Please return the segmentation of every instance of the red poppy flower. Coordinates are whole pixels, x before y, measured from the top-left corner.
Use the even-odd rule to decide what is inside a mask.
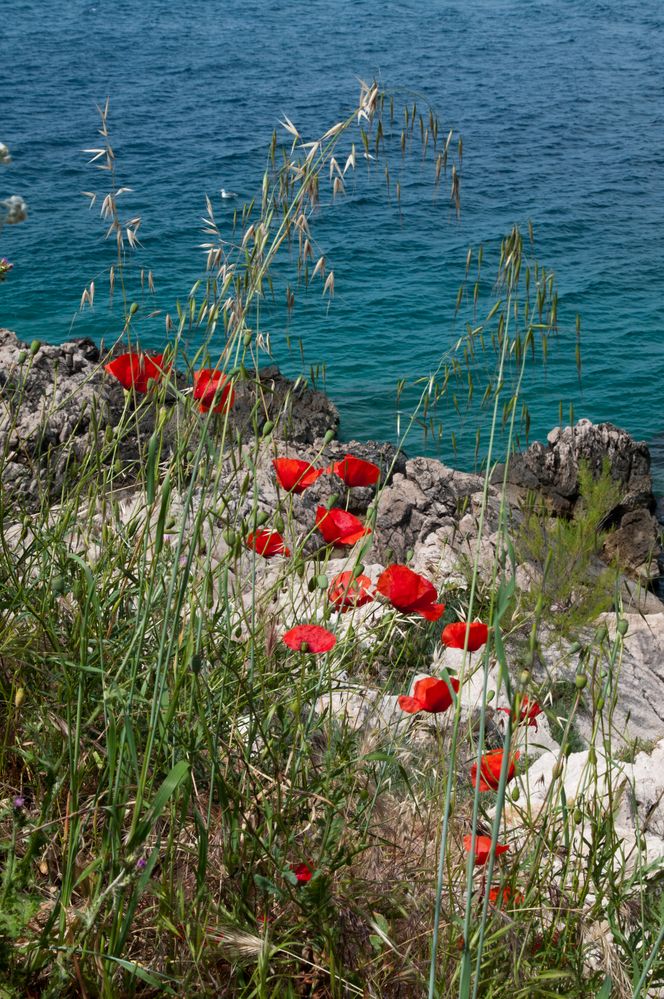
[[[312,880],[313,873],[306,863],[302,863],[300,864],[291,866],[291,870],[295,875],[298,885],[307,883]]]
[[[278,555],[290,556],[291,552],[285,545],[281,534],[275,531],[272,532],[264,529],[260,529],[249,534],[246,539],[246,545],[264,557],[269,558]]]
[[[301,494],[305,489],[314,484],[323,473],[323,469],[316,469],[308,462],[300,459],[282,458],[275,458],[273,462],[277,478],[280,484],[286,491]]]
[[[344,510],[336,508],[328,510],[323,506],[318,506],[316,513],[316,525],[327,544],[338,545],[352,545],[365,536],[371,534],[371,529],[364,526],[358,518]]]
[[[517,724],[525,724],[529,727],[533,727],[538,728],[537,717],[542,713],[542,709],[536,701],[530,702],[528,698],[524,697],[521,704],[519,719]],[[511,712],[509,708],[498,708],[498,710],[509,715]]]
[[[194,373],[194,385],[193,398],[199,402],[199,408],[201,412],[208,412],[211,408],[214,413],[227,412],[235,402],[235,392],[231,383],[227,382],[226,376],[221,372],[211,369],[202,369]]]
[[[468,633],[468,639],[467,650],[474,653],[488,640],[488,626],[480,622],[473,622],[469,624],[462,622],[455,622],[445,626],[442,633],[441,642],[451,648],[463,649],[466,641],[466,633]]]
[[[500,773],[503,761],[504,752],[502,749],[489,752],[481,757],[479,780],[479,791],[495,790],[499,787]],[[507,773],[507,783],[515,776],[515,766],[520,754],[516,752],[511,758]],[[473,786],[477,787],[477,762],[471,766],[471,779]]]
[[[348,487],[372,486],[377,482],[380,476],[380,469],[376,464],[347,454],[342,460],[334,463],[330,466],[332,471],[336,473]]]
[[[163,365],[163,354],[155,355],[128,352],[115,358],[104,366],[105,370],[114,376],[126,390],[134,388],[137,393],[147,393],[150,381],[158,381],[164,372]]]
[[[489,890],[489,901],[493,904],[499,906],[501,903],[507,905],[511,903],[511,907],[513,908],[523,904],[524,900],[523,894],[519,892],[513,892],[509,886],[504,887],[501,892],[499,887],[495,886]]]
[[[486,863],[489,857],[491,849],[491,836],[480,835],[475,837],[475,864],[482,865]],[[509,851],[509,846],[497,843],[495,849],[494,856],[497,857],[501,854]],[[470,853],[472,838],[470,834],[463,837],[463,844],[466,851]]]
[[[338,611],[344,612],[352,608],[361,606],[373,600],[372,587],[372,581],[366,576],[362,574],[354,578],[352,571],[345,571],[336,576],[333,580],[328,590],[328,599]]]
[[[447,683],[442,679],[431,677],[421,678],[416,682],[412,696],[401,695],[398,699],[399,706],[407,713],[416,713],[422,710],[431,713],[438,713],[446,711],[452,704],[452,696]],[[450,685],[456,693],[459,689],[459,681],[455,678],[450,678]]]
[[[306,651],[316,654],[323,653],[331,650],[336,643],[336,636],[323,627],[315,625],[299,625],[290,630],[283,635],[283,642],[290,648],[297,651]]]
[[[436,603],[437,594],[433,584],[424,577],[404,565],[394,564],[386,568],[378,579],[377,590],[389,600],[393,606],[404,613],[416,613],[430,621],[437,621],[445,611],[445,605]]]

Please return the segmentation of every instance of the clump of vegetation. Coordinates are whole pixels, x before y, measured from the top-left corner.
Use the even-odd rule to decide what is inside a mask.
[[[122,217],[105,107],[96,159],[112,182],[101,206],[117,249],[110,284],[121,289],[122,358],[106,359],[107,374],[125,387],[125,410],[66,480],[55,508],[46,489],[28,506],[4,489],[0,495],[0,698],[4,707],[0,747],[2,884],[0,971],[6,995],[133,997],[164,995],[251,997],[570,996],[644,994],[662,978],[657,898],[642,848],[620,844],[614,822],[618,789],[606,808],[596,763],[589,763],[575,808],[564,794],[565,760],[579,695],[569,704],[565,740],[543,795],[518,768],[534,743],[541,712],[530,671],[510,663],[503,636],[532,627],[532,613],[518,604],[504,500],[491,585],[480,581],[478,555],[463,595],[456,584],[449,596],[407,565],[370,566],[380,495],[390,471],[349,455],[331,467],[322,455],[331,437],[295,457],[281,435],[289,422],[289,408],[266,419],[261,310],[280,248],[293,248],[303,278],[334,291],[333,269],[314,249],[312,223],[324,182],[340,198],[355,164],[383,156],[392,142],[405,154],[416,135],[438,181],[445,171],[453,133],[442,139],[436,118],[412,105],[400,110],[374,85],[362,87],[358,108],[311,143],[286,119],[287,144],[273,143],[260,199],[242,213],[234,239],[223,238],[208,210],[207,276],[175,318],[166,316],[167,344],[156,356],[141,351],[139,310],[131,305],[129,254],[136,240],[137,219]],[[511,450],[521,383],[538,335],[555,330],[555,297],[550,274],[529,266],[526,244],[517,228],[501,243],[496,302],[428,381],[410,425],[449,397],[478,352],[497,361],[482,398],[491,411],[482,519],[502,420]],[[608,499],[585,480],[586,507],[578,575]],[[415,677],[441,648],[457,648],[457,669],[429,666],[434,675]],[[244,432],[230,429],[236,391],[252,401]],[[489,705],[502,707],[502,746],[489,745]],[[554,593],[542,585],[535,621],[554,611]],[[354,489],[372,491],[361,517],[348,511]],[[123,465],[118,456],[120,441],[136,436],[136,457]],[[613,668],[602,681],[607,706],[617,693]],[[608,644],[612,665],[618,660],[624,628]],[[473,683],[482,692],[471,710],[465,697]],[[307,499],[333,481],[317,505]],[[458,199],[458,174],[453,169],[450,193]]]
[[[581,460],[578,471],[579,499],[572,517],[552,517],[543,499],[531,495],[524,511],[524,518],[515,535],[515,547],[520,560],[534,567],[539,578],[538,582],[525,597],[525,605],[532,609],[540,603],[548,620],[555,617],[557,630],[564,636],[573,636],[614,605],[619,572],[618,565],[608,565],[598,560],[606,535],[608,518],[620,502],[620,485],[612,478],[610,464],[607,457],[599,474],[595,477],[587,463]]]

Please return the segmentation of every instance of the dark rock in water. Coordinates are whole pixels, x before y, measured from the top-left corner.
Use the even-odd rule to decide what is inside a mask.
[[[556,428],[548,435],[546,446],[537,441],[524,452],[511,457],[507,479],[511,501],[516,502],[530,490],[543,496],[554,514],[573,517],[580,498],[579,483],[579,465],[585,461],[594,475],[599,475],[607,458],[609,463],[612,477],[621,487],[620,501],[605,520],[605,526],[617,529],[610,535],[605,550],[607,556],[618,555],[622,563],[637,575],[653,578],[658,574],[656,562],[660,548],[658,526],[654,513],[656,505],[650,472],[650,452],[645,442],[636,442],[624,431],[608,423],[595,425],[583,418],[574,427]],[[502,482],[505,467],[499,465],[494,474],[493,482]]]
[[[311,444],[318,438],[323,438],[328,430],[337,431],[339,423],[338,409],[323,392],[309,388],[303,381],[294,382],[282,375],[277,366],[270,366],[260,370],[260,407],[256,408],[256,386],[254,380],[236,384],[236,398],[228,423],[246,438],[256,430],[261,431],[267,421],[276,423],[276,434],[283,439],[294,443]]]

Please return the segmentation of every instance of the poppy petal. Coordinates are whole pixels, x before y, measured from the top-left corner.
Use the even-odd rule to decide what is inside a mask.
[[[423,708],[421,703],[417,698],[410,696],[402,695],[398,697],[398,703],[402,710],[408,713],[416,713],[424,709]]]
[[[333,464],[331,468],[347,486],[351,487],[374,486],[380,477],[380,468],[373,463],[347,454],[342,460]]]
[[[342,545],[352,545],[362,538],[372,533],[370,528],[364,526],[358,518],[344,510],[337,508],[328,509],[321,505],[316,508],[316,525],[327,544]]]
[[[323,473],[323,469],[316,469],[308,462],[300,459],[282,458],[275,458],[272,463],[279,483],[286,491],[301,494],[305,489],[314,484]]]
[[[371,579],[362,574],[355,577],[352,571],[346,571],[337,575],[333,580],[328,590],[328,600],[337,610],[344,612],[352,608],[359,607],[373,600]]]
[[[442,631],[441,642],[451,648],[463,649],[466,643],[466,634],[468,635],[467,642],[467,649],[471,652],[477,651],[488,639],[488,626],[481,622],[473,622],[469,624],[465,622],[454,622],[446,626]]]
[[[282,641],[291,649],[299,651],[305,646],[307,651],[317,655],[331,650],[335,645],[337,640],[335,635],[323,627],[315,625],[300,625],[291,629],[283,635]]]
[[[249,534],[246,539],[246,544],[248,548],[252,549],[264,557],[269,558],[277,555],[290,556],[291,552],[285,545],[282,537],[277,531],[271,532],[263,528]]]

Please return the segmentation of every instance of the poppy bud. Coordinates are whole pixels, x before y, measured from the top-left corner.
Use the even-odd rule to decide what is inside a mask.
[[[41,346],[41,341],[34,339],[30,346],[30,354],[34,357],[39,350]]]
[[[123,469],[123,462],[118,457],[113,465],[113,470],[115,474],[121,474]]]
[[[24,700],[25,696],[25,689],[22,687],[18,687],[15,693],[14,704],[15,708],[19,709]]]
[[[248,331],[243,338],[243,345],[248,348],[251,344],[253,335],[251,331]]]
[[[268,420],[263,424],[262,432],[263,436],[267,436],[273,431],[274,427],[274,423],[272,420]]]
[[[275,529],[280,533],[283,533],[285,529],[285,524],[282,516],[278,512],[273,519]]]
[[[495,695],[495,690],[489,690],[487,693],[487,699],[486,697],[487,703],[488,703],[494,699]]]
[[[554,765],[552,769],[552,777],[554,780],[558,778],[562,775],[563,770],[563,766],[562,762],[558,761]]]
[[[19,365],[22,365],[25,361],[27,356],[26,351],[22,350],[18,353],[17,357],[17,361]]]
[[[627,633],[629,626],[627,619],[622,618],[617,623],[616,630],[619,635],[623,636]]]
[[[269,518],[269,514],[264,511],[258,511],[255,518],[255,522],[257,526],[261,526],[267,522]]]
[[[569,648],[569,654],[575,654],[578,652],[580,652],[582,647],[578,641],[571,644]]]
[[[139,308],[139,304],[135,302],[131,304],[129,312],[130,316],[134,315],[138,312]]]
[[[577,825],[581,823],[583,818],[582,811],[578,808],[576,808],[574,812],[574,821]]]
[[[586,673],[578,673],[575,678],[575,685],[578,690],[582,690],[586,687],[588,678]]]
[[[591,744],[588,751],[588,762],[593,765],[596,765],[597,761],[597,757],[594,745]]]
[[[512,800],[516,802],[519,799],[520,795],[520,791],[518,787],[515,787],[511,792],[511,796]]]
[[[352,572],[352,578],[357,578],[364,573],[365,566],[362,563],[358,563],[355,567]]]
[[[338,494],[334,493],[328,497],[325,503],[326,509],[330,510],[335,505],[339,498]]]
[[[109,444],[113,441],[114,435],[114,428],[110,425],[108,425],[105,430],[104,436],[105,444]]]
[[[605,624],[601,624],[597,629],[595,634],[595,638],[598,643],[605,641],[608,635],[608,630]]]
[[[324,574],[319,574],[315,580],[317,587],[321,589],[327,589],[329,585],[328,577]]]
[[[596,707],[598,711],[602,711],[605,705],[605,697],[601,696],[597,698]]]
[[[52,591],[54,595],[60,595],[66,592],[66,581],[63,576],[59,575],[54,577],[51,586]]]
[[[228,545],[232,547],[235,542],[237,537],[236,532],[231,529],[227,529],[223,531],[222,537]]]
[[[312,577],[307,584],[307,588],[309,593],[313,593],[317,587],[317,582],[315,577]]]
[[[526,686],[530,679],[530,672],[524,669],[520,674],[519,681],[522,686]]]

